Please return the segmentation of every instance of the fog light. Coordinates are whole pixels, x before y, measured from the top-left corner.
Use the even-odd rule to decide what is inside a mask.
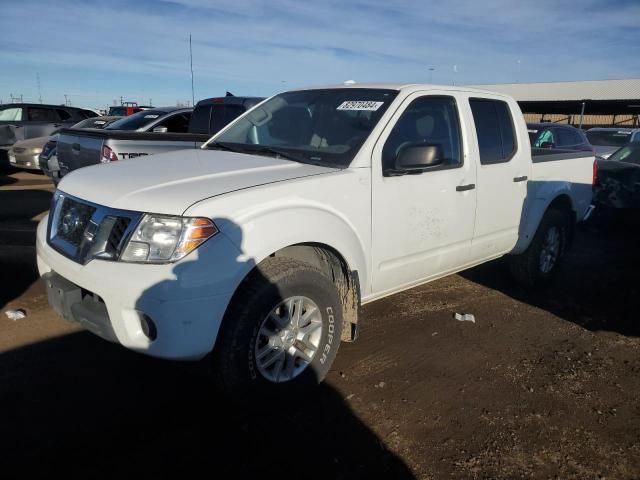
[[[141,314],[140,319],[141,327],[144,334],[153,342],[157,337],[157,330],[155,324],[151,318],[145,314]]]

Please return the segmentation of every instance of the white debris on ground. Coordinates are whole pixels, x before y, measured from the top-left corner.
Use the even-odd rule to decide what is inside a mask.
[[[6,316],[11,320],[14,321],[20,320],[25,318],[26,316],[26,311],[23,309],[16,309],[14,310],[9,310],[5,311]]]
[[[454,313],[454,318],[459,321],[466,321],[471,322],[475,324],[476,323],[475,318],[473,314],[466,314]]]

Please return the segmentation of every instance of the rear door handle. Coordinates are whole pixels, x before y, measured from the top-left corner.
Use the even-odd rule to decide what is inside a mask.
[[[513,180],[515,182],[521,182],[529,180],[527,176],[520,176],[518,177],[514,177]]]
[[[475,184],[467,184],[469,185],[456,186],[456,191],[466,191],[470,190],[475,189]]]

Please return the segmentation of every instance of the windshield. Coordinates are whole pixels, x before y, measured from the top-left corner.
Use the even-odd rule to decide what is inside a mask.
[[[167,112],[159,110],[146,110],[134,114],[116,121],[106,127],[105,130],[136,130],[148,126],[162,116],[166,115]]]
[[[614,161],[624,162],[627,163],[640,164],[640,143],[632,143],[618,150],[611,155],[607,160]]]
[[[275,96],[239,120],[209,144],[208,148],[227,148],[231,150],[253,153],[282,156],[299,162],[346,168],[398,93],[394,90],[347,88],[288,92]]]
[[[586,132],[586,134],[589,141],[592,145],[601,146],[622,146],[630,141],[631,133],[630,131],[606,130],[590,130]]]

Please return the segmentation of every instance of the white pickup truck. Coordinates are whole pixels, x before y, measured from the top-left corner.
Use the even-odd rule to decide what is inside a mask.
[[[268,390],[322,380],[331,365],[341,342],[357,338],[361,305],[508,254],[516,278],[533,287],[553,276],[570,241],[575,224],[590,215],[594,157],[583,152],[557,152],[546,149],[532,154],[526,125],[516,102],[508,96],[460,87],[424,85],[353,85],[289,91],[265,100],[222,130],[200,149],[179,151],[82,169],[64,178],[55,194],[50,215],[39,224],[37,239],[38,266],[48,288],[49,302],[58,313],[102,337],[139,352],[171,359],[210,359],[219,382],[233,391]]]

